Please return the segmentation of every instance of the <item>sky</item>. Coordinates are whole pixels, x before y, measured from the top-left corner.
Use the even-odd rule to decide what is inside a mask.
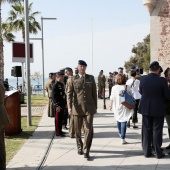
[[[88,64],[86,73],[97,76],[100,70],[103,70],[105,75],[109,75],[109,72],[117,71],[119,67],[123,67],[125,62],[133,55],[131,51],[132,47],[143,40],[150,32],[150,17],[148,12],[143,5],[142,0],[28,0],[29,3],[33,2],[32,12],[38,11],[42,13],[35,18],[41,25],[41,17],[48,18],[57,18],[57,20],[43,20],[44,51],[44,67],[45,77],[48,77],[49,72],[56,72],[62,68],[69,67],[73,69],[77,66],[79,60],[84,60]],[[38,72],[42,73],[42,55],[41,40],[31,40],[34,47],[34,63],[30,63],[30,70],[31,74]],[[11,43],[4,42],[4,59],[5,67],[4,74],[5,78],[11,78],[11,68],[14,66],[21,66],[21,63],[12,62],[12,47]],[[8,18],[9,10],[11,9],[9,4],[5,3],[2,6],[2,20],[4,21]],[[16,37],[15,42],[23,42],[21,32],[13,32]],[[37,35],[30,34],[29,38],[42,38],[41,31]]]

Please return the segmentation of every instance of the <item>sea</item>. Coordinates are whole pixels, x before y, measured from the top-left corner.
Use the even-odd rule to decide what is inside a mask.
[[[41,78],[37,79],[30,79],[30,85],[33,91],[37,91],[42,92],[42,89],[43,79]],[[17,90],[17,77],[13,78],[8,78],[8,82],[10,87],[10,90]],[[22,86],[22,77],[18,77],[18,87]],[[44,78],[44,82],[46,83],[48,79],[49,78]],[[95,80],[97,84],[97,77],[95,77]]]
[[[36,80],[30,79],[30,83],[31,89],[34,94],[38,94],[36,93],[40,94],[43,93],[42,89],[43,79],[41,78],[37,79],[34,79]],[[8,78],[9,88],[11,90],[17,90],[17,78]],[[22,84],[22,77],[18,77],[18,89],[23,89],[21,88]],[[48,79],[49,78],[45,78],[44,80],[45,84],[46,82]]]

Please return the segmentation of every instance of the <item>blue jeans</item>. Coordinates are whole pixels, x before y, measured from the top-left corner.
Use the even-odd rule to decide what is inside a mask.
[[[118,132],[120,135],[121,139],[125,139],[126,131],[126,126],[127,122],[119,122],[117,121]]]

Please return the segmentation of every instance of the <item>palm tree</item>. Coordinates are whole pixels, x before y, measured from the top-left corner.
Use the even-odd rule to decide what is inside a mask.
[[[9,31],[14,31],[19,32],[17,31],[22,31],[22,34],[23,42],[25,42],[25,20],[24,7],[22,3],[20,2],[16,3],[16,4],[11,6],[12,8],[9,13],[9,17],[7,19],[6,23],[7,23],[9,27]],[[31,11],[33,3],[31,3],[28,8],[29,12],[29,32],[35,34],[39,31],[37,30],[41,30],[40,24],[36,21],[35,16],[41,13],[39,11],[31,13]]]
[[[4,80],[4,60],[3,49],[3,45],[2,30],[2,22],[1,13],[1,9],[2,3],[6,2],[9,3],[14,3],[19,1],[21,0],[0,0],[0,79],[3,80]]]
[[[15,37],[9,30],[8,25],[9,24],[3,23],[2,24],[2,36],[3,40],[7,41],[8,42],[14,41]]]
[[[14,32],[22,31],[22,34],[23,42],[25,42],[25,13],[24,9],[23,0],[21,0],[10,7],[12,8],[9,13],[9,17],[7,18],[6,23],[8,26],[8,30],[9,32],[16,31]],[[29,15],[29,32],[35,34],[39,31],[37,30],[41,30],[40,24],[36,21],[35,17],[41,13],[37,11],[32,13],[31,12],[32,7],[33,3],[30,3],[28,7]],[[23,79],[23,83],[27,84],[25,83],[24,78],[26,75],[26,71],[24,71]],[[25,63],[25,68],[23,69],[26,69],[26,65]],[[24,67],[23,63],[22,66],[23,67]],[[22,90],[25,91],[25,89]]]

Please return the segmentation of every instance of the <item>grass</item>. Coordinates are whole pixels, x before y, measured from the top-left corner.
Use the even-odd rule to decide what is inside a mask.
[[[21,126],[22,132],[19,134],[12,136],[5,136],[6,152],[6,158],[7,164],[10,161],[23,145],[26,141],[33,133],[37,127],[41,119],[41,116],[37,117],[32,117],[32,126],[27,126],[27,117],[21,117]],[[42,95],[32,95],[31,98],[31,106],[45,106],[48,102],[48,98],[47,96],[45,97]],[[24,96],[25,100],[25,104],[21,104],[21,107],[26,107],[27,105],[27,96]]]
[[[45,97],[41,94],[37,95],[31,95],[31,105],[34,106],[43,106],[47,104],[48,102],[48,98],[46,95]],[[24,96],[25,102],[24,100],[24,104],[20,104],[24,107],[25,106],[26,108],[27,104],[27,96]]]

